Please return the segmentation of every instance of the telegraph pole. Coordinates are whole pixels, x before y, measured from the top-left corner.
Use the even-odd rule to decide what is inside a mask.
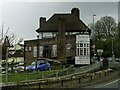
[[[6,48],[6,85],[8,81],[8,50],[10,45],[7,35],[5,38],[4,45]]]

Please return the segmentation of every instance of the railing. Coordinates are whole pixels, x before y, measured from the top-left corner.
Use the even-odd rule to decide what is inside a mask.
[[[13,84],[13,86],[10,86],[12,85],[5,87],[9,90],[11,89],[9,88],[15,89],[13,88],[17,88],[17,90],[24,88],[35,88],[39,89],[44,88],[72,88],[76,87],[76,88],[80,87],[84,87],[95,84],[107,81],[117,77],[118,76],[120,76],[120,72],[119,74],[118,71],[114,71],[111,69],[105,69],[107,70],[98,71],[93,73],[89,73],[83,74],[77,73],[73,74],[60,77],[48,78],[44,79],[40,79],[36,81],[34,80],[29,81],[25,82],[24,81],[22,82],[16,83],[16,85]],[[4,86],[3,88],[5,88]]]
[[[49,76],[50,75],[45,75],[43,79],[43,76],[42,79],[32,80],[19,82],[17,83],[13,83],[6,86],[4,86],[10,88],[15,87],[22,89],[20,88],[40,88],[38,89],[43,88],[66,88],[70,87],[68,88],[77,87],[83,87],[94,84],[106,81],[116,77],[120,76],[120,72],[119,74],[118,71],[115,71],[111,69],[101,70],[103,71],[98,71],[97,70],[101,69],[100,68],[100,63],[98,63],[88,66],[83,67],[78,70],[77,71],[76,73],[75,68],[74,70],[73,66],[67,68],[62,71],[57,71]],[[73,69],[73,73],[72,71]],[[96,71],[97,71],[96,73],[95,71]],[[88,69],[89,68],[91,69]],[[52,78],[49,78],[50,77]]]

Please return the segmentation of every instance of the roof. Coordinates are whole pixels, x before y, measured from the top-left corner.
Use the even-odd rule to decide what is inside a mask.
[[[23,45],[19,44],[18,44],[14,46],[9,48],[9,50],[21,50],[25,47]]]
[[[74,15],[72,14],[54,14],[46,23],[45,27],[43,28],[39,28],[35,31],[40,32],[58,32],[58,28],[59,18],[64,18],[65,22],[65,28],[66,32],[79,32],[88,30],[89,32],[92,30],[88,29],[88,28],[83,22]]]

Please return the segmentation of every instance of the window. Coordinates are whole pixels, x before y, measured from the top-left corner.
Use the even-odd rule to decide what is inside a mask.
[[[89,54],[89,48],[87,48],[86,53],[88,56]]]
[[[66,44],[66,56],[71,56],[71,44]]]
[[[80,55],[83,55],[83,48],[80,48]]]
[[[53,34],[48,32],[49,33],[46,32],[44,33],[43,34],[43,38],[52,38],[53,36]]]
[[[89,55],[89,44],[87,43],[78,43],[80,42],[76,43],[76,55]]]
[[[52,55],[53,57],[57,57],[57,45],[52,45]]]
[[[40,46],[39,49],[39,57],[43,57],[43,46]]]
[[[30,52],[32,50],[30,46],[29,49]]]
[[[33,50],[33,57],[37,57],[37,47],[34,47]]]
[[[84,48],[84,55],[88,55],[86,53],[86,48]]]
[[[87,46],[85,42],[84,47],[86,47]]]
[[[25,51],[27,52],[28,51],[28,47],[25,47]]]
[[[80,55],[80,50],[79,52],[80,46],[79,48],[79,43],[76,43],[76,55]]]
[[[80,47],[83,47],[83,43],[80,43]]]

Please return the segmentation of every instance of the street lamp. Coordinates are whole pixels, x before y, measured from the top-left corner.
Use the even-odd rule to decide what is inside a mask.
[[[93,47],[94,45],[93,52],[94,55],[93,55],[95,58],[95,44],[94,40],[96,32],[95,31],[94,18],[94,17],[97,15],[93,14],[93,45],[94,43]]]
[[[94,36],[96,34],[95,29],[94,18],[96,15],[94,13],[93,18],[93,31],[94,35],[93,33]]]
[[[113,36],[112,38],[112,59],[114,59],[114,55],[113,44]]]
[[[37,35],[37,58],[40,58],[39,57],[39,35]],[[37,59],[36,60],[36,72],[37,70]]]

